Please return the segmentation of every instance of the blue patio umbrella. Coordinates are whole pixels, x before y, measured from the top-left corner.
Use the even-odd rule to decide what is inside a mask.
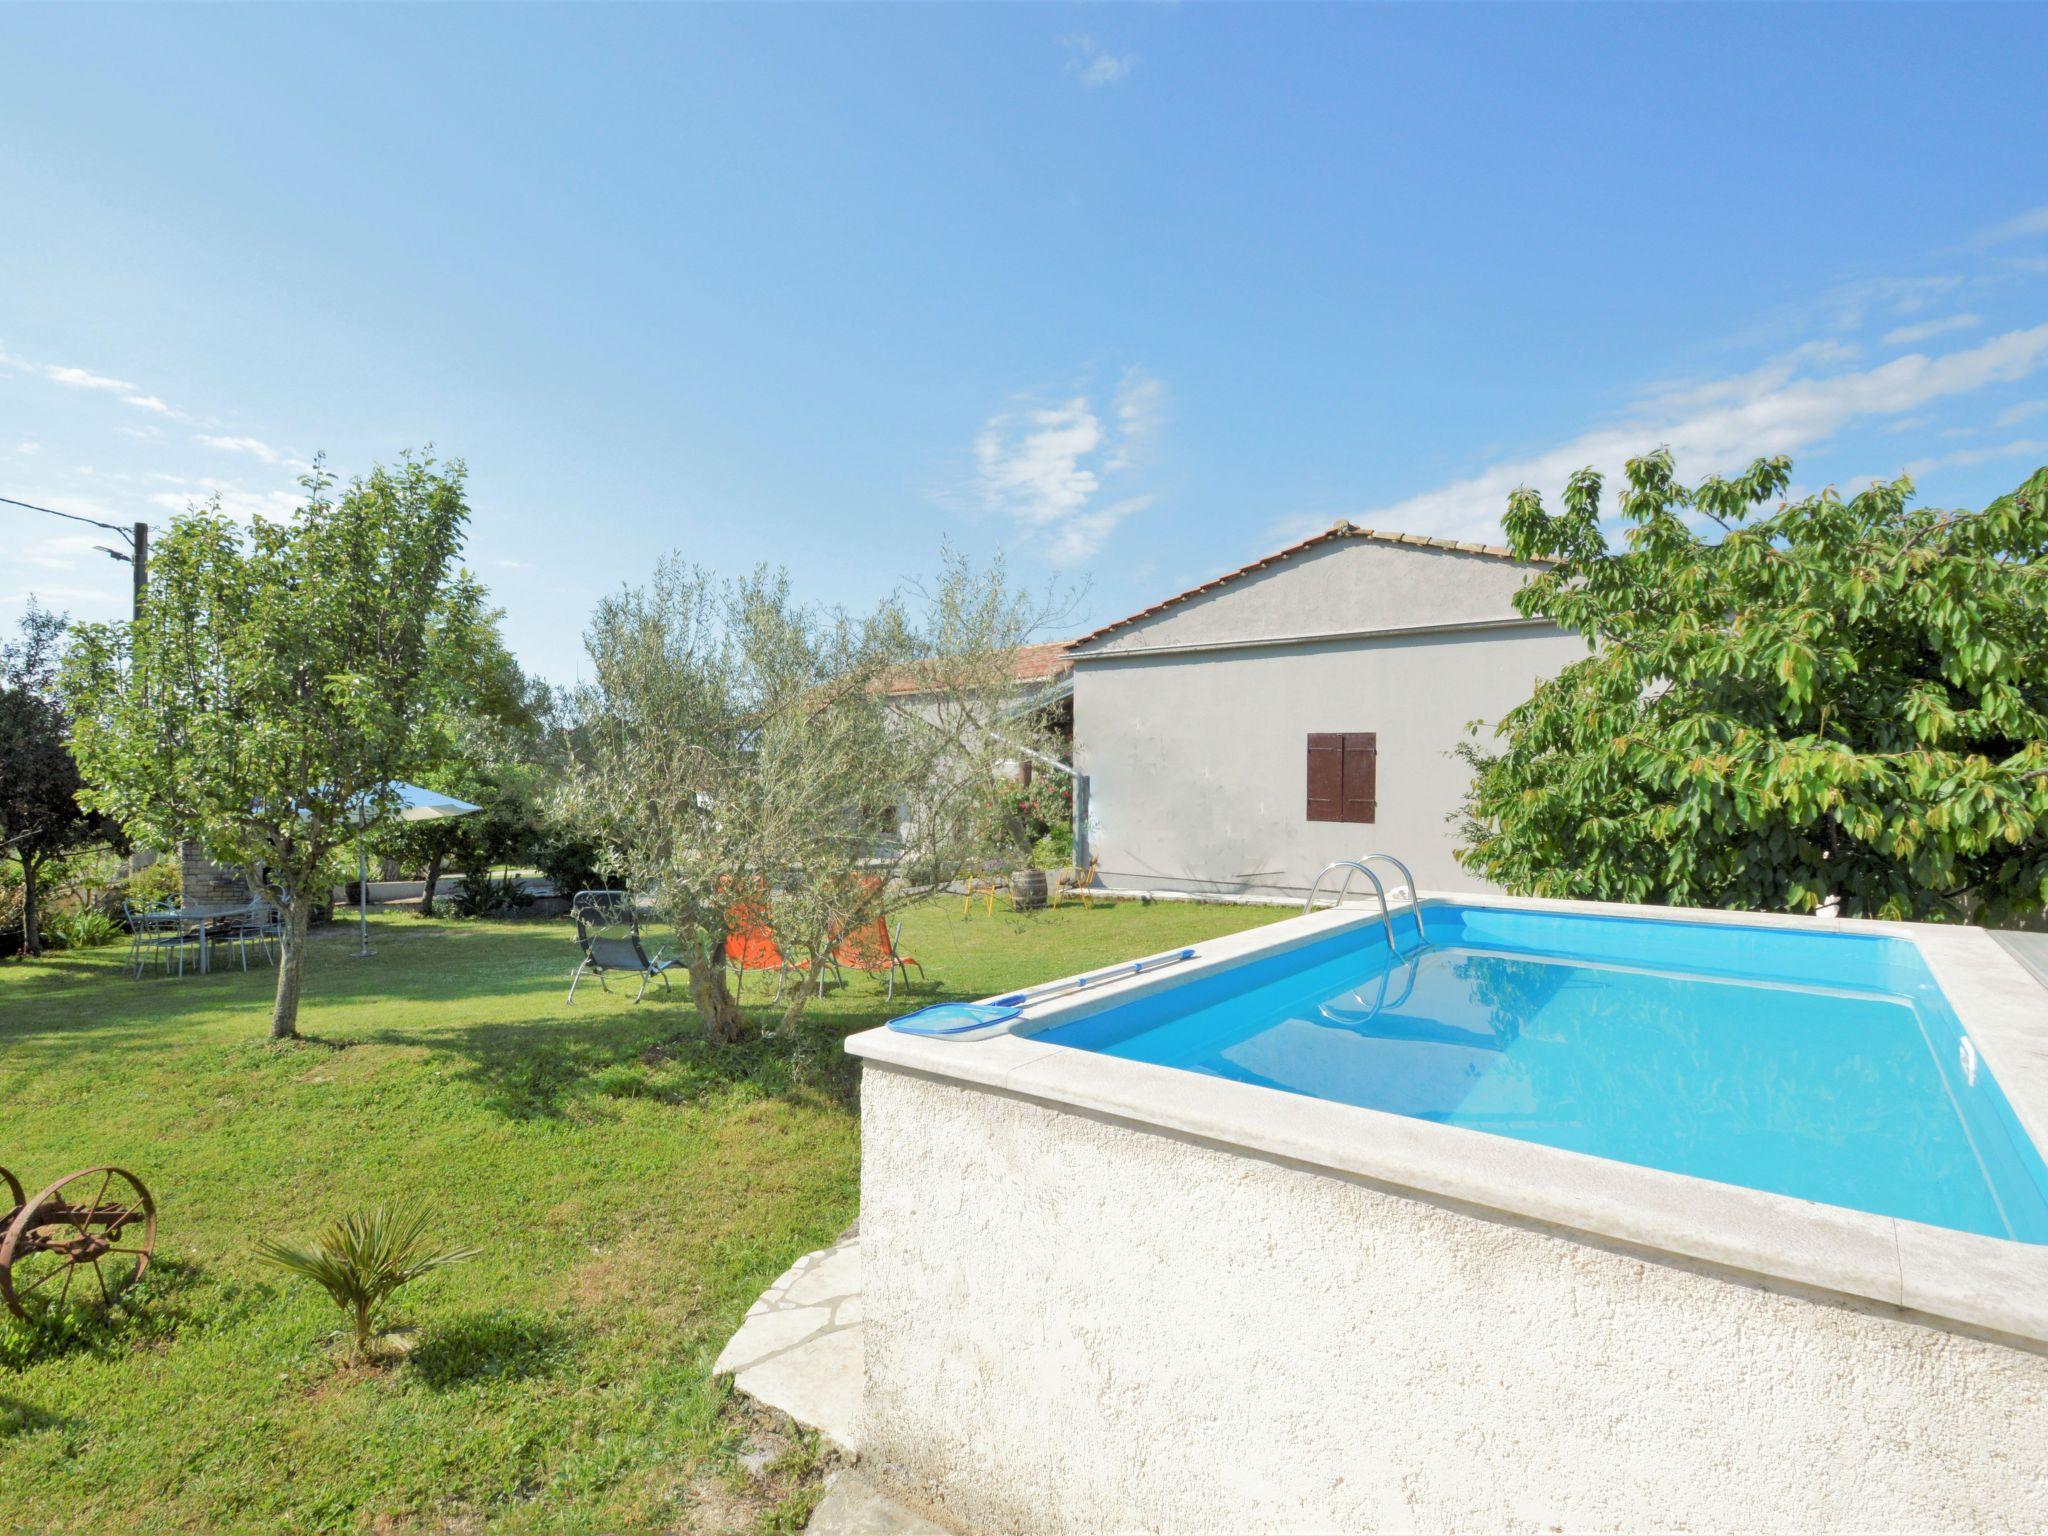
[[[394,819],[404,822],[419,822],[454,818],[478,812],[481,807],[445,794],[400,781],[391,781],[384,786],[384,798],[395,803]],[[367,860],[365,844],[367,797],[358,803],[359,903],[359,957],[371,954],[367,941]]]

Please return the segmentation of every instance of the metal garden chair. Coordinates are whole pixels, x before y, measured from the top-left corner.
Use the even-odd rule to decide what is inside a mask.
[[[567,1000],[572,1002],[578,982],[586,971],[596,975],[602,988],[608,991],[607,972],[637,974],[641,981],[634,1002],[642,999],[650,981],[659,976],[666,990],[673,991],[666,972],[683,964],[680,960],[647,955],[638,926],[638,905],[631,893],[611,890],[588,890],[576,892],[570,907],[583,957],[573,974]]]
[[[217,924],[211,935],[211,943],[217,946],[232,944],[238,947],[244,971],[248,970],[248,948],[251,943],[259,944],[267,961],[273,959],[272,946],[281,947],[281,915],[273,904],[257,897],[245,907],[227,911],[214,920]]]
[[[131,974],[138,979],[153,961],[168,975],[175,960],[178,975],[183,976],[185,951],[197,944],[197,935],[188,929],[185,914],[175,906],[141,906],[124,900],[123,911],[131,936],[127,963]]]

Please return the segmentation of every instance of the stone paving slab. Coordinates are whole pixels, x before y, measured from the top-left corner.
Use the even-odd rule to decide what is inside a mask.
[[[2024,965],[2044,986],[2048,986],[2048,933],[2012,930],[1991,930],[1991,937]]]
[[[715,1362],[714,1374],[732,1373],[737,1390],[819,1433],[848,1456],[858,1456],[863,1370],[860,1255],[858,1237],[852,1237],[799,1259],[762,1294]]]
[[[841,1469],[828,1475],[826,1491],[805,1528],[807,1536],[956,1536],[950,1528],[937,1524],[885,1496],[855,1470]]]

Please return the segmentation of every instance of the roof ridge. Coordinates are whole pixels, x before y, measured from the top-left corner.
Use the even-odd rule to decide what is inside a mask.
[[[1357,538],[1506,560],[1527,565],[1555,564],[1548,557],[1520,558],[1508,547],[1472,541],[1460,541],[1424,534],[1364,528],[1340,517],[1328,528],[1075,638],[1067,644],[1073,650],[1178,604],[1277,563],[1314,546],[1340,539]]]

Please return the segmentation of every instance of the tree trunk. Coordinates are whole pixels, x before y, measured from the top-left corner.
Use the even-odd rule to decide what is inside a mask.
[[[42,953],[39,914],[38,860],[23,853],[19,859],[22,871],[23,906],[22,911],[22,953],[24,958],[40,957]]]
[[[438,848],[431,857],[425,872],[423,884],[423,897],[419,911],[422,917],[434,917],[434,900],[444,860],[444,852]]]
[[[812,999],[817,995],[822,978],[826,975],[830,952],[829,945],[813,944],[806,949],[809,959],[808,966],[792,974],[779,1030],[785,1034],[792,1032]]]
[[[817,982],[815,975],[809,972],[797,972],[792,979],[779,1028],[781,1033],[786,1035],[793,1031],[815,993]]]
[[[272,1039],[297,1039],[296,1020],[299,1007],[303,969],[310,913],[306,895],[300,894],[281,907],[281,938],[280,959],[271,1030]]]
[[[703,1021],[707,1038],[715,1043],[728,1044],[737,1041],[743,1031],[744,1021],[739,1006],[727,987],[724,968],[718,950],[709,960],[689,963],[688,972],[692,999]]]

